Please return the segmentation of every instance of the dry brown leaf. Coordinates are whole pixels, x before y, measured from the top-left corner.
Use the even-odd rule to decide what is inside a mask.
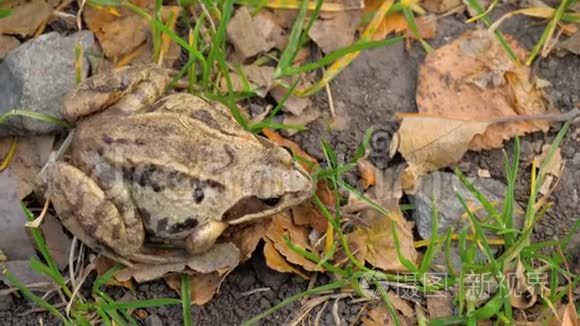
[[[476,135],[483,134],[487,129],[490,124],[489,122],[460,120],[455,120],[451,119],[427,116],[420,114],[414,115],[405,115],[398,131],[399,137],[399,151],[412,168],[407,172],[407,176],[413,174],[416,176],[448,166],[459,161],[467,151],[472,140]],[[414,177],[409,177],[410,180],[414,180]]]
[[[211,300],[217,292],[226,275],[215,272],[210,273],[189,275],[191,287],[190,291],[191,295],[191,303],[197,305],[203,305]],[[181,275],[172,275],[164,278],[164,279],[168,286],[179,294],[181,291]]]
[[[23,37],[33,35],[43,22],[46,22],[52,11],[53,7],[46,1],[42,0],[20,1],[11,0],[2,3],[2,7],[7,8],[12,8],[13,11],[11,15],[0,19],[0,34],[16,34]]]
[[[296,206],[291,209],[292,217],[294,224],[301,226],[306,226],[315,230],[321,234],[327,230],[328,226],[328,221],[315,204],[309,202],[305,202]],[[321,180],[317,182],[316,194],[320,199],[322,203],[328,207],[335,207],[335,198],[334,193],[330,190],[327,181]]]
[[[377,326],[390,325],[394,324],[391,320],[390,313],[384,303],[380,302],[367,309],[367,316],[362,319],[365,326]],[[403,325],[412,325],[414,320],[414,311],[411,305],[406,301],[402,299],[391,291],[388,291],[387,295],[394,308],[401,313],[397,316],[402,326]]]
[[[300,157],[305,160],[312,164],[306,164],[302,161],[301,163],[306,170],[309,171],[312,169],[313,165],[317,165],[317,161],[300,148],[296,143],[281,136],[273,130],[267,128],[263,130],[264,136],[273,142],[279,145],[290,149],[293,155]]]
[[[314,204],[310,203],[303,203],[296,206],[291,209],[292,216],[295,224],[299,226],[304,226],[312,228],[321,234],[325,232],[327,227],[328,223],[326,219],[320,211]]]
[[[557,315],[552,316],[551,320],[547,323],[550,326],[576,326],[580,325],[580,320],[577,315],[576,309],[574,304],[574,300],[570,300],[568,304],[560,306],[557,310]],[[544,321],[543,325],[547,324],[546,323]]]
[[[228,24],[227,29],[227,35],[228,39],[234,46],[236,50],[236,55],[243,61],[258,54],[269,50],[273,48],[275,44],[273,41],[268,42],[262,32],[260,32],[260,27],[256,25],[247,7],[241,6],[236,12]]]
[[[109,8],[103,7],[87,6],[83,12],[83,16],[88,28],[95,34],[106,56],[114,59],[119,58],[130,53],[139,46],[146,42],[150,28],[146,21],[139,16],[128,9],[124,8],[119,8],[118,15]],[[149,0],[142,0],[140,1],[132,1],[132,3],[142,8],[152,8],[153,1]]]
[[[101,255],[96,258],[95,265],[95,270],[98,276],[102,276],[118,263],[113,260]],[[133,289],[133,284],[132,280],[119,281],[114,278],[109,278],[105,284],[115,286],[121,286],[129,289]]]
[[[401,212],[398,207],[388,208],[390,214],[387,216],[381,214],[373,208],[367,208],[361,212],[362,218],[362,223],[366,226],[359,226],[354,232],[358,233],[358,236],[364,238],[368,248],[367,249],[366,261],[376,267],[386,271],[408,271],[400,261],[397,254],[393,234],[393,222],[397,232],[401,253],[404,257],[416,264],[419,256],[414,247],[412,228],[413,224],[404,219]]]
[[[5,35],[1,35],[0,33],[0,59],[2,59],[11,51],[16,48],[20,45],[20,41],[16,38],[11,36]]]
[[[362,158],[357,161],[357,166],[361,175],[363,185],[364,190],[365,189],[376,184],[376,176],[377,170],[371,162],[364,158]]]
[[[276,249],[272,241],[268,239],[265,239],[264,254],[266,261],[267,266],[274,270],[280,272],[293,273],[299,275],[304,278],[308,280],[308,276],[301,270],[290,265],[284,258]]]
[[[225,240],[233,243],[240,251],[240,262],[243,262],[249,259],[271,223],[271,219],[264,219],[264,220],[246,225],[240,225],[230,226],[228,230],[229,236],[225,237]]]
[[[416,22],[419,32],[420,37],[423,39],[434,39],[437,35],[437,27],[438,29],[437,17],[434,15],[427,15],[416,18]],[[408,28],[405,33],[406,38],[415,39],[417,38],[413,32]]]
[[[460,0],[425,0],[421,2],[421,6],[427,10],[432,13],[439,14],[445,13],[451,10],[456,8],[462,4]]]
[[[266,9],[261,9],[253,18],[254,24],[263,36],[268,44],[275,43],[275,47],[281,50],[285,49],[288,41],[289,33],[285,30],[282,27],[278,22],[275,15],[270,11]]]
[[[113,10],[107,7],[101,7],[87,6],[83,12],[83,16],[88,28],[95,34],[106,56],[116,62],[122,62],[123,65],[132,62],[142,60],[151,62],[152,45],[150,24],[144,19],[129,9],[122,7]],[[177,59],[180,49],[174,42],[170,42],[168,53],[166,53],[164,63],[167,65],[171,65],[173,61]],[[133,0],[132,3],[141,8],[147,11],[151,11],[154,7],[154,1],[150,0]],[[168,19],[171,13],[175,14],[178,7],[166,6],[162,8],[162,20]]]
[[[356,11],[351,11],[347,12],[340,12],[324,14],[315,21],[308,33],[309,36],[320,48],[326,54],[330,53],[339,49],[350,45],[354,42],[356,30],[360,19],[360,13]]]
[[[284,103],[283,108],[284,111],[289,112],[297,116],[301,115],[311,104],[311,100],[305,97],[301,97],[290,95]],[[280,85],[275,85],[270,91],[270,95],[278,102],[282,100],[287,95],[288,89]]]
[[[265,237],[272,241],[274,247],[289,263],[300,266],[309,271],[323,271],[322,267],[318,266],[314,263],[293,250],[286,244],[285,237],[287,237],[292,244],[306,251],[315,252],[309,242],[307,229],[303,227],[295,225],[290,216],[286,213],[282,213],[272,217],[272,222],[266,232]]]
[[[54,140],[54,136],[36,136],[34,137],[25,137],[17,138],[16,151],[7,169],[11,171],[16,176],[18,181],[17,186],[17,190],[20,200],[32,192],[35,186],[35,178],[47,161],[53,147]],[[8,151],[12,142],[12,137],[0,138],[0,157],[4,158]]]
[[[508,277],[507,279],[509,288],[510,298],[510,302],[512,306],[516,308],[521,310],[525,310],[531,307],[536,303],[537,299],[537,295],[532,288],[528,284],[525,269],[522,263],[518,260],[515,270],[515,273],[510,274],[516,277]],[[513,267],[510,272],[514,271]]]
[[[569,300],[571,301],[566,305],[566,308],[562,317],[562,326],[577,326],[580,322],[579,318],[578,318],[575,305],[573,300]]]
[[[541,114],[550,111],[540,91],[535,88],[531,80],[530,68],[512,62],[493,34],[484,30],[466,31],[451,42],[428,55],[419,72],[416,101],[420,113],[457,120],[478,121],[491,121],[511,116]],[[470,143],[469,149],[474,150],[500,148],[505,140],[539,130],[547,130],[549,124],[544,121],[521,121],[492,125],[481,135],[476,135]],[[526,52],[519,44],[508,37],[508,42],[518,57],[525,58]]]

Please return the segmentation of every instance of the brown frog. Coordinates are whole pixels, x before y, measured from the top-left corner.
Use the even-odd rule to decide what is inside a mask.
[[[313,184],[309,175],[291,156],[285,149],[240,127],[223,105],[206,101],[199,97],[184,93],[176,93],[162,97],[169,81],[167,71],[157,67],[129,67],[103,75],[97,75],[85,81],[66,99],[63,112],[67,120],[77,122],[72,139],[70,156],[67,161],[54,162],[47,167],[45,176],[46,192],[62,222],[78,237],[90,246],[104,249],[132,262],[160,263],[182,259],[176,256],[153,257],[146,243],[162,242],[186,248],[189,255],[197,255],[210,249],[227,226],[267,217],[309,198],[313,191]]]

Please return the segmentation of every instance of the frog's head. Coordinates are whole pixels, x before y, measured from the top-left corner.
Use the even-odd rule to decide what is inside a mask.
[[[236,224],[273,215],[289,207],[299,204],[312,196],[314,189],[312,178],[300,164],[294,160],[288,151],[281,147],[270,143],[262,155],[257,158],[244,173],[247,192],[230,208],[223,214],[223,220],[231,224]]]

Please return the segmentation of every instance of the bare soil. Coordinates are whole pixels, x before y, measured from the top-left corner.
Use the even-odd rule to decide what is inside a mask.
[[[346,159],[353,154],[368,128],[392,133],[398,126],[394,118],[395,112],[416,112],[415,89],[418,66],[424,58],[423,50],[415,45],[408,49],[403,42],[386,48],[365,51],[342,73],[331,84],[334,105],[337,115],[345,118],[346,124],[342,130],[333,130],[328,126],[329,108],[327,95],[324,91],[315,96],[314,102],[326,116],[309,125],[309,129],[293,137],[313,157],[322,160],[319,138],[326,138],[342,158]],[[193,307],[193,319],[197,325],[235,325],[275,305],[288,296],[306,290],[308,282],[296,276],[278,273],[268,269],[258,249],[253,258],[230,274],[213,300],[202,307]],[[561,238],[579,218],[580,161],[578,124],[574,124],[561,147],[563,158],[567,160],[564,174],[556,191],[553,195],[554,207],[536,226],[534,235],[536,242]],[[555,107],[564,112],[569,111],[580,102],[580,56],[567,55],[563,57],[552,56],[538,61],[534,68],[536,75],[551,82],[547,90],[548,97]],[[556,125],[547,134],[537,133],[522,138],[521,172],[517,188],[517,200],[525,203],[528,195],[530,160],[541,151],[542,145],[551,143],[558,129]],[[482,152],[469,152],[458,166],[468,175],[476,175],[479,168],[489,170],[492,178],[504,181],[503,159],[504,149]],[[513,36],[530,50],[546,26],[533,19],[515,17],[502,24],[502,30]],[[29,304],[20,299],[10,304],[11,309],[0,312],[0,325],[38,325],[38,319],[42,318],[45,325],[56,324],[55,320],[45,313],[18,315],[31,308]],[[429,42],[435,49],[466,29],[475,27],[464,23],[466,16],[452,16],[440,20],[438,38]],[[182,325],[181,306],[168,306],[154,309],[147,309],[148,313],[157,316],[143,322],[146,325],[172,325]],[[134,294],[135,298],[145,299],[177,296],[162,281],[139,285]],[[373,144],[371,158],[377,167],[384,168],[392,164],[386,155],[390,139],[383,139]],[[346,299],[338,303],[338,315],[348,323],[357,323],[354,318],[361,306]],[[299,306],[295,304],[286,307],[263,321],[263,325],[277,325],[286,323]],[[323,313],[320,321],[322,325],[334,324],[330,303]],[[504,7],[493,12],[494,19],[513,8]],[[348,181],[356,185],[359,181],[356,171],[349,175]],[[580,245],[578,241],[572,250],[576,252],[575,266],[577,270]],[[511,153],[514,143],[509,141],[504,148],[507,153]],[[324,282],[326,277],[321,277],[319,283]],[[262,289],[251,294],[245,292]],[[315,308],[311,318],[318,312]]]

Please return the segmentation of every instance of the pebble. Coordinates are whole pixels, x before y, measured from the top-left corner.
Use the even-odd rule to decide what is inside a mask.
[[[410,199],[415,208],[413,215],[419,235],[424,239],[432,238],[432,210],[433,206],[431,198],[435,198],[435,205],[439,213],[438,228],[438,235],[444,235],[451,227],[457,234],[463,227],[471,225],[462,206],[455,193],[458,192],[465,199],[468,206],[480,217],[487,217],[487,214],[479,202],[460,181],[458,177],[452,173],[437,171],[422,177],[417,191]],[[486,178],[468,178],[489,202],[501,202],[506,189],[506,185],[494,179]],[[450,246],[450,254],[452,266],[456,270],[462,268],[456,241]],[[445,250],[440,250],[434,258],[434,264],[438,265],[445,269],[446,265]],[[523,221],[523,214],[515,214],[513,224],[515,228],[521,228]],[[483,252],[477,252],[477,259],[485,259]],[[501,205],[495,207],[501,212]]]
[[[154,314],[152,314],[146,318],[145,323],[146,326],[163,326],[163,323],[161,319],[158,315]]]
[[[60,111],[64,95],[74,88],[76,83],[75,72],[75,47],[80,43],[85,54],[93,54],[97,52],[94,36],[91,31],[83,31],[64,37],[56,32],[47,33],[26,42],[9,53],[0,65],[0,115],[14,109],[28,110],[43,113],[62,118]],[[23,117],[10,117],[0,129],[0,136],[46,134],[58,132],[62,128],[53,124]],[[83,62],[82,78],[86,77],[89,70],[89,62],[86,56]]]

